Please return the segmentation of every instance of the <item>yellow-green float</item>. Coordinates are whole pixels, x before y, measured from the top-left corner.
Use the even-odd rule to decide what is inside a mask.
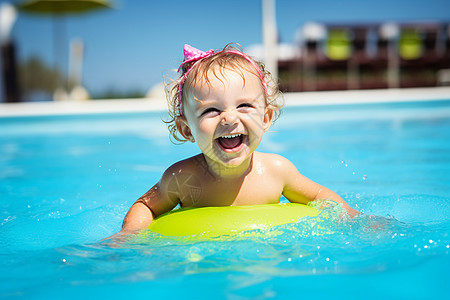
[[[239,206],[209,207],[176,209],[158,217],[149,225],[148,229],[156,233],[166,236],[197,236],[203,238],[212,238],[225,235],[234,235],[245,231],[258,230],[266,230],[276,226],[297,222],[302,218],[307,216],[312,217],[317,216],[319,212],[316,208],[302,204],[290,203],[282,203],[278,204],[267,204],[261,205]]]

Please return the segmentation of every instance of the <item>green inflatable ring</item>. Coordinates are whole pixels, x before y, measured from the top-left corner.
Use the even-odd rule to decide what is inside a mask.
[[[165,236],[196,236],[204,238],[211,238],[226,235],[233,235],[241,232],[258,229],[262,230],[266,230],[272,227],[290,223],[295,223],[301,218],[308,216],[314,217],[319,214],[318,210],[313,207],[305,205],[292,203],[283,203],[279,204],[273,204],[242,206],[209,207],[177,209],[162,215],[153,220],[147,229]]]

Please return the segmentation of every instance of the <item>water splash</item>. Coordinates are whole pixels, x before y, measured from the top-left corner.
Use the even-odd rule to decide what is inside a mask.
[[[139,264],[141,270],[146,266],[151,270],[144,275],[157,278],[179,274],[198,274],[212,272],[243,272],[249,274],[291,276],[319,274],[342,274],[375,272],[405,268],[423,262],[431,257],[448,255],[450,240],[448,234],[449,224],[436,226],[413,225],[401,222],[392,217],[381,217],[362,214],[353,218],[349,217],[342,205],[326,200],[313,204],[323,208],[319,216],[302,218],[298,223],[278,226],[265,231],[255,230],[241,233],[234,236],[223,236],[208,240],[197,240],[191,237],[165,237],[149,231],[133,237],[111,249],[108,244],[99,244],[97,249],[88,249],[95,252],[92,258],[85,253],[69,250],[67,254],[73,260],[100,260],[107,265],[113,256],[115,261],[126,261],[123,272],[128,264]],[[64,259],[69,260],[66,255]]]

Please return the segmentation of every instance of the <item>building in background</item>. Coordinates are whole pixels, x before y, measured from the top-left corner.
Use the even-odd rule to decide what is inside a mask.
[[[417,87],[426,87],[450,85],[450,25],[436,22],[427,23],[347,24],[331,24],[307,23],[301,30],[301,42],[296,46],[301,50],[301,55],[295,58],[278,61],[279,78],[282,90],[291,92],[329,90],[366,89]]]

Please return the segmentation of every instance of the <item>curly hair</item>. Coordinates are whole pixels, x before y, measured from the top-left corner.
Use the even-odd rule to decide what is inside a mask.
[[[273,111],[273,119],[272,124],[279,116],[284,102],[279,100],[281,94],[278,85],[274,80],[270,72],[266,70],[264,64],[251,58],[256,64],[250,63],[243,55],[248,56],[237,46],[233,44],[228,44],[223,50],[214,52],[212,55],[202,59],[181,65],[181,73],[180,77],[164,85],[165,89],[168,106],[168,120],[164,121],[168,126],[170,137],[181,143],[189,141],[179,133],[176,124],[184,117],[182,112],[179,111],[179,97],[186,99],[189,91],[193,90],[199,82],[210,85],[210,81],[208,77],[210,75],[209,71],[213,71],[214,76],[218,78],[219,75],[223,76],[223,70],[230,70],[236,72],[245,80],[243,70],[247,71],[260,78],[255,67],[259,68],[266,86],[265,99],[266,107]],[[184,76],[189,71],[188,75],[185,79]],[[240,56],[237,52],[243,53]],[[183,79],[185,81],[180,86]]]

